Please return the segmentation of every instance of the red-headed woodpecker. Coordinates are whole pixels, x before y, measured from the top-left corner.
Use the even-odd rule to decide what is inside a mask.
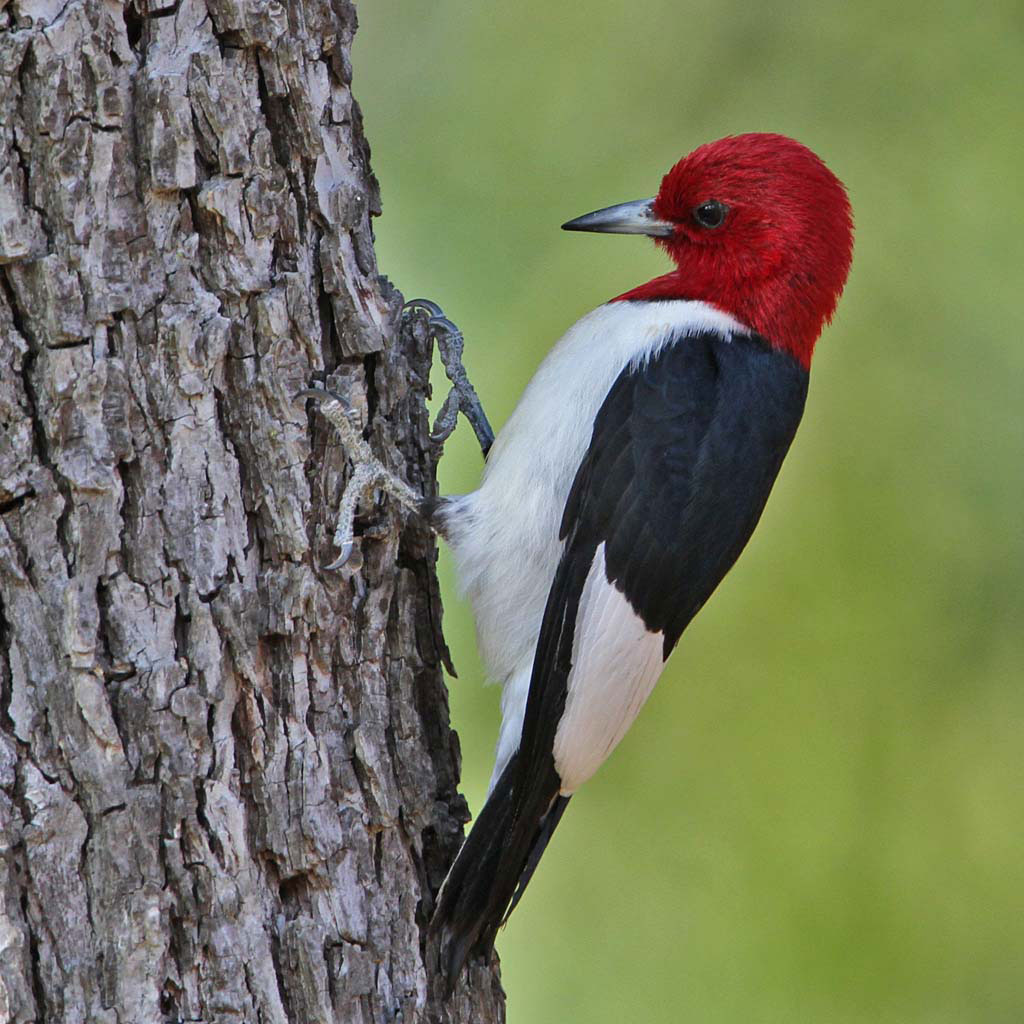
[[[520,898],[572,795],[602,764],[632,725],[683,631],[730,569],[753,532],[802,416],[814,343],[836,308],[852,260],[852,215],[843,185],[809,148],[777,134],[745,134],[701,146],[668,171],[655,198],[610,207],[565,223],[568,230],[649,235],[670,255],[676,269],[604,304],[575,323],[546,357],[490,449],[479,490],[424,506],[390,485],[385,471],[368,471],[363,486],[376,482],[426,514],[452,547],[463,586],[473,605],[482,656],[491,676],[503,683],[502,721],[489,795],[442,888],[432,923],[452,984],[469,955],[490,952],[497,930]],[[351,541],[351,528],[341,524],[338,544]]]

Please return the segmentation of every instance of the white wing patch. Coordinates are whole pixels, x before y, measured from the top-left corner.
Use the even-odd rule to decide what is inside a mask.
[[[605,544],[599,545],[583,589],[575,627],[572,662],[565,710],[554,740],[554,764],[562,782],[561,793],[567,796],[591,777],[625,735],[652,690],[663,669],[663,633],[650,633],[624,596],[606,577]]]
[[[532,672],[532,660],[524,663],[517,671],[510,675],[503,688],[501,704],[502,719],[496,751],[496,759],[487,793],[489,798],[508,762],[519,747],[523,726]]]

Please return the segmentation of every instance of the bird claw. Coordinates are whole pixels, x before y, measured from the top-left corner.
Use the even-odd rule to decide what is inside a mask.
[[[332,542],[340,554],[323,568],[329,571],[340,569],[350,561],[355,544],[354,522],[359,502],[378,486],[407,508],[418,511],[422,500],[416,492],[386,467],[373,453],[357,424],[355,413],[342,396],[329,390],[317,387],[304,389],[296,395],[297,400],[311,399],[317,402],[320,411],[335,429],[343,448],[355,467],[339,502],[337,525]]]
[[[424,299],[413,299],[405,302],[402,308],[403,314],[413,312],[420,308],[425,311],[432,317],[439,317],[444,315],[442,310],[437,304],[430,300]]]
[[[347,563],[351,555],[354,548],[354,541],[349,541],[342,546],[338,557],[323,566],[324,570],[329,571],[335,571],[344,567]]]
[[[321,414],[330,422],[354,468],[339,503],[337,526],[332,540],[339,556],[323,567],[330,572],[348,565],[355,548],[355,517],[360,502],[377,486],[408,508],[420,512],[423,499],[377,459],[363,435],[356,413],[342,395],[321,387],[305,388],[296,395],[296,400],[311,399],[316,402]],[[430,435],[432,443],[442,445],[453,434],[460,411],[470,421],[485,458],[494,440],[494,435],[475,390],[469,380],[462,362],[464,340],[461,332],[436,303],[425,299],[413,299],[403,305],[403,315],[418,311],[426,312],[428,326],[439,350],[446,374],[452,385],[435,420]]]
[[[430,437],[434,443],[443,444],[454,431],[459,411],[466,416],[474,430],[484,456],[486,457],[494,441],[494,434],[475,389],[469,380],[462,361],[464,339],[461,331],[443,312],[436,303],[425,299],[412,299],[403,306],[404,314],[420,310],[428,312],[428,326],[438,347],[446,374],[452,386],[433,425]]]

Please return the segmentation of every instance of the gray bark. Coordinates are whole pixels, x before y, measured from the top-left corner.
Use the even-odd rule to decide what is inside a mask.
[[[193,0],[136,9],[112,0],[0,0],[0,1021],[493,1022],[504,1016],[496,964],[476,966],[446,1009],[422,948],[431,899],[458,844],[466,807],[457,794],[458,748],[449,726],[433,537],[389,503],[365,522],[355,569],[330,574],[332,511],[350,468],[328,427],[293,399],[314,378],[330,380],[361,412],[375,450],[417,488],[435,487],[424,402],[432,346],[422,323],[398,332],[401,297],[377,275],[370,221],[380,202],[350,85],[354,11],[348,0]]]

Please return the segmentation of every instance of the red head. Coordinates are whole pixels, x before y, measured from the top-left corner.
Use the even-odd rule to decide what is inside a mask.
[[[818,336],[833,314],[851,266],[853,236],[851,212],[844,186],[814,153],[796,141],[777,134],[754,133],[725,138],[700,147],[677,163],[667,174],[655,199],[645,207],[645,228],[669,254],[678,269],[619,297],[623,299],[683,298],[704,300],[729,313],[808,366]],[[609,230],[598,226],[608,210],[566,225],[586,230]],[[625,204],[635,215],[631,223],[638,224],[640,204]],[[641,230],[619,226],[610,230]]]

